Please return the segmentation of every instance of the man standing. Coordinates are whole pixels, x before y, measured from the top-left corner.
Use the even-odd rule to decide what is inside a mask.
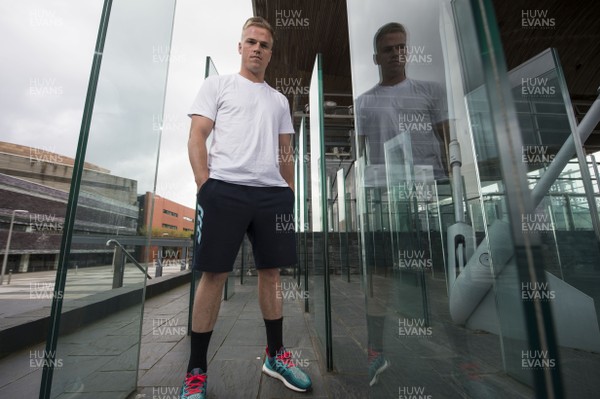
[[[188,148],[190,161],[198,188],[198,197],[195,268],[203,272],[194,300],[190,359],[187,374],[182,387],[181,398],[204,399],[207,391],[207,348],[219,311],[223,287],[245,234],[252,243],[255,262],[258,272],[258,290],[259,302],[266,328],[267,342],[266,358],[262,370],[268,375],[281,380],[288,388],[301,392],[311,390],[311,379],[295,365],[282,343],[282,300],[279,267],[287,267],[296,263],[295,240],[294,232],[277,229],[277,220],[286,220],[293,214],[294,190],[293,160],[283,154],[291,154],[291,136],[294,132],[287,98],[264,82],[265,72],[271,58],[274,39],[273,30],[269,23],[259,16],[246,20],[238,50],[241,55],[241,68],[239,74],[208,77],[201,88],[189,114],[192,120]],[[213,137],[210,149],[206,149],[206,140],[213,131]]]

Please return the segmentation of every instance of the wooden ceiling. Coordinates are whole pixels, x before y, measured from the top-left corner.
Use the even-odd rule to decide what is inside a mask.
[[[597,97],[596,91],[600,85],[600,0],[579,0],[571,2],[564,0],[520,0],[509,2],[501,0],[493,0],[508,69],[512,69],[549,47],[557,48],[571,97],[579,119],[584,115],[592,101]],[[273,56],[265,79],[274,87],[284,79],[301,79],[302,85],[309,86],[316,53],[323,53],[323,77],[325,100],[332,100],[342,107],[352,105],[352,94],[346,0],[252,0],[254,15],[264,16],[276,29],[276,38]],[[547,18],[554,18],[555,26],[551,29],[524,29],[522,23],[522,10],[539,10],[547,12]],[[293,111],[298,114],[308,102],[308,94],[288,94]],[[600,132],[597,127],[594,135],[586,143],[588,151],[600,149]],[[297,26],[282,26],[282,20],[291,18],[299,20]]]

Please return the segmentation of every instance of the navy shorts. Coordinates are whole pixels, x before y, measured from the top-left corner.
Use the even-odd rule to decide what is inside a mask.
[[[208,179],[202,186],[197,195],[197,224],[195,239],[194,269],[209,272],[232,272],[236,257],[245,234],[247,234],[252,245],[255,264],[258,269],[293,266],[297,262],[294,221],[293,214],[294,194],[290,187],[257,187],[234,184],[214,179]]]

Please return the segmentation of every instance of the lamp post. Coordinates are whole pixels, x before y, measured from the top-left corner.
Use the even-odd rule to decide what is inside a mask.
[[[0,277],[0,285],[2,285],[6,269],[11,240],[14,221],[15,215],[17,213],[30,213],[26,210],[24,210],[14,209],[12,213],[10,225],[9,229],[3,262]]]

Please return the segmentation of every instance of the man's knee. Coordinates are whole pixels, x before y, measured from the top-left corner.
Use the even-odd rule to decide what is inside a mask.
[[[206,285],[215,286],[223,285],[227,279],[229,273],[227,272],[220,273],[208,272],[203,272],[200,281],[201,285]]]
[[[267,269],[259,269],[258,272],[259,278],[263,279],[264,280],[278,280],[280,275],[280,271],[279,268],[271,268]]]

